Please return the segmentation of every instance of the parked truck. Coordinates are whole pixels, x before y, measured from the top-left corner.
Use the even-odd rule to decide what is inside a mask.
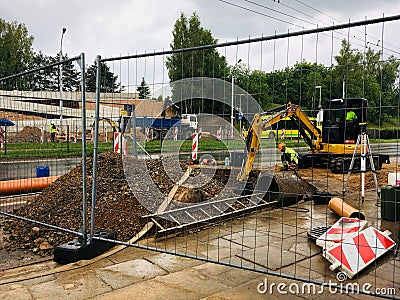
[[[191,137],[194,131],[197,130],[198,122],[196,114],[183,114],[180,118],[178,117],[169,118],[163,117],[136,117],[136,128],[140,127],[144,135],[147,127],[149,130],[149,136],[153,139],[160,139],[160,137],[164,138],[169,131],[172,134],[171,128],[176,127],[178,128],[178,135],[179,139],[185,139]]]
[[[184,114],[180,117],[174,117],[170,118],[162,117],[135,117],[135,123],[136,129],[140,128],[141,132],[146,136],[146,129],[149,129],[148,135],[149,139],[160,139],[160,137],[165,138],[168,131],[171,132],[172,127],[178,127],[178,138],[183,139],[190,138],[195,130],[197,130],[198,124],[197,116],[194,114]],[[120,116],[118,121],[114,121],[108,118],[102,118],[101,120],[109,123],[113,128],[114,132],[128,132],[132,129],[133,131],[133,121],[132,117],[124,117]]]

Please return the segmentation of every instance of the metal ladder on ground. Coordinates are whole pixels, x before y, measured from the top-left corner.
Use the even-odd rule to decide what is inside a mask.
[[[150,214],[142,217],[151,219],[158,228],[158,232],[162,233],[194,227],[215,222],[219,222],[235,216],[246,214],[267,207],[271,207],[278,202],[276,201],[266,201],[255,194],[246,197],[240,196],[224,199],[213,199],[199,203],[184,207],[173,208],[160,213]],[[161,220],[164,219],[172,222],[176,225],[170,226],[163,226]]]

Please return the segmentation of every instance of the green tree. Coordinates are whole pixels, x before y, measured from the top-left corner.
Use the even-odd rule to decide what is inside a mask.
[[[143,77],[142,76],[142,80],[140,86],[137,87],[137,91],[139,94],[139,99],[149,99],[151,92],[150,94],[150,89],[146,83]]]
[[[121,92],[122,88],[120,83],[117,84],[118,76],[114,74],[106,63],[102,62],[100,64],[101,71],[100,86],[100,92]],[[92,65],[87,68],[86,75],[86,90],[89,92],[96,92],[96,82],[97,66],[95,61]]]
[[[28,34],[28,31],[25,25],[14,21],[10,23],[0,18],[0,78],[1,78],[27,70],[28,67],[33,57],[32,42],[33,44],[34,37]],[[10,86],[7,88],[15,88],[14,86]]]
[[[321,91],[321,99],[327,97],[329,85],[327,82],[328,69],[323,65],[304,61],[302,62],[296,62],[294,66],[288,67],[282,70],[277,70],[271,73],[266,74],[265,79],[268,86],[268,89],[264,98],[266,99],[268,108],[276,104],[284,104],[291,102],[300,105],[305,110],[309,110],[317,108],[319,100],[319,91],[316,95],[316,86],[322,86]]]
[[[44,55],[40,50],[39,53],[35,53],[30,66],[29,65],[29,69],[45,67],[40,72],[36,72],[29,76],[29,84],[28,88],[36,91],[41,90],[45,90],[58,91],[60,86],[59,78],[59,72],[60,70],[59,65],[45,68],[48,66],[59,62],[59,53],[55,57]],[[68,61],[62,65],[63,81],[63,91],[74,91],[79,90],[80,86],[80,72],[76,70],[73,61]],[[68,56],[63,54],[62,60],[68,60]]]
[[[57,90],[58,86],[58,68],[54,67],[50,68],[46,68],[42,71],[33,73],[30,79],[31,84],[29,88],[34,91],[38,91],[47,89],[53,91]],[[48,56],[44,55],[40,50],[39,53],[35,53],[33,57],[30,69],[44,67],[51,64],[55,62],[55,58]]]
[[[209,49],[197,50],[185,52],[178,52],[171,55],[166,59],[166,66],[168,70],[168,74],[171,82],[177,81],[182,79],[196,77],[224,78],[227,70],[227,63],[225,57],[220,55],[214,47]],[[173,31],[173,40],[170,46],[172,50],[176,50],[200,46],[217,44],[217,39],[213,38],[211,31],[202,27],[199,17],[195,12],[189,19],[182,13],[175,23]],[[207,112],[212,113],[219,113],[225,109],[224,105],[216,105],[213,101],[206,99],[191,99],[182,101],[180,107],[182,112],[189,113]],[[179,95],[172,90],[172,98],[174,102],[180,101],[181,94]],[[190,84],[188,84],[188,92],[183,94],[190,94]],[[205,89],[213,87],[204,86]]]
[[[174,53],[166,59],[166,65],[168,69],[168,74],[171,81],[175,81],[181,79],[193,77],[200,77],[223,78],[226,71],[227,64],[224,56],[220,56],[218,52],[215,48],[196,51]],[[218,40],[213,37],[210,30],[201,27],[201,23],[198,15],[195,12],[188,20],[182,12],[180,16],[175,23],[173,33],[173,41],[170,45],[172,50],[208,45],[216,45]]]
[[[251,71],[244,63],[240,63],[233,66],[231,66],[228,72],[227,80],[231,81],[233,76],[235,85],[240,87],[244,90],[253,98],[260,104],[260,106],[266,109],[270,106],[271,100],[268,93],[269,89],[269,86],[267,82],[267,75],[264,71],[256,70]],[[238,96],[243,98],[247,95],[236,95]]]
[[[78,71],[76,68],[77,64],[75,64],[71,61],[67,62],[62,65],[63,83],[63,90],[66,91],[76,91],[80,89],[81,79],[80,67]],[[67,60],[68,56],[63,54],[62,59],[63,60]],[[59,58],[59,55],[57,55],[56,59],[58,62]],[[57,66],[57,74],[59,74],[59,69]],[[59,78],[57,76],[58,80],[59,82]]]
[[[396,104],[396,78],[398,78],[398,69],[400,64],[394,57],[390,57],[385,61],[380,61],[381,51],[374,52],[370,47],[366,52],[365,59],[361,52],[355,49],[352,49],[350,43],[343,39],[341,49],[339,55],[335,56],[338,65],[332,69],[332,93],[334,97],[340,98],[343,96],[342,88],[345,81],[345,95],[347,98],[352,97],[363,97],[368,99],[368,120],[388,120],[390,115],[395,112],[390,106]]]

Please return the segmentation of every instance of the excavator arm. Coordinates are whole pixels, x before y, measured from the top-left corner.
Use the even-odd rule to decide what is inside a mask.
[[[118,125],[112,120],[108,118],[103,117],[98,120],[101,122],[106,122],[110,124],[114,131],[115,132],[119,132],[121,131]],[[94,123],[93,126],[94,128]]]
[[[260,139],[262,131],[269,129],[272,125],[278,122],[285,117],[289,117],[294,122],[299,125],[299,131],[306,142],[309,145],[312,152],[318,152],[321,148],[322,138],[320,129],[316,127],[298,105],[294,105],[289,102],[289,103],[283,106],[283,109],[277,112],[267,119],[263,119],[262,116],[267,114],[268,112],[260,114],[255,114],[247,134],[246,145],[247,157],[245,163],[237,177],[237,181],[244,181],[248,179],[249,174],[252,169],[255,158],[260,147]]]
[[[262,124],[261,114],[255,114],[248,132],[246,140],[246,145],[247,157],[245,163],[237,177],[237,181],[244,181],[248,178],[249,174],[252,169],[253,165],[257,152],[260,148],[260,142],[259,140],[261,135],[262,129]]]

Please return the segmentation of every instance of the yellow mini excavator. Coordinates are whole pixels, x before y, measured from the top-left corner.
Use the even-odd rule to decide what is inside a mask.
[[[301,135],[309,147],[309,153],[299,154],[299,168],[316,167],[320,166],[329,167],[334,173],[347,173],[352,159],[355,155],[355,160],[353,170],[356,171],[360,169],[360,149],[358,148],[354,156],[356,145],[359,134],[366,128],[367,100],[362,98],[350,98],[346,99],[336,99],[328,100],[323,113],[322,130],[313,122],[309,118],[302,110],[300,106],[289,103],[260,114],[255,114],[247,134],[246,143],[246,160],[237,178],[240,181],[246,181],[253,166],[257,153],[260,149],[260,139],[262,131],[270,129],[272,125],[284,118],[289,118],[296,124]],[[374,166],[377,171],[382,167],[382,163],[390,163],[388,155],[373,155]],[[262,117],[269,114],[268,119]],[[367,165],[367,169],[372,167]]]

